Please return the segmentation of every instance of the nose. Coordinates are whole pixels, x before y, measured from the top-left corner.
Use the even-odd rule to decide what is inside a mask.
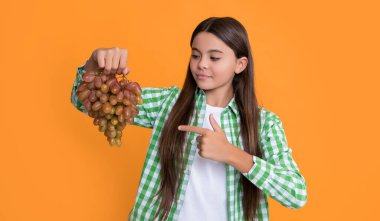
[[[204,58],[201,58],[198,64],[198,68],[201,69],[207,69],[208,68],[208,64],[207,57],[202,57]]]

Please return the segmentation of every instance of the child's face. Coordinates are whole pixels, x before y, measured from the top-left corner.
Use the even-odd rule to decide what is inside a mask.
[[[205,32],[200,32],[195,37],[192,44],[192,52],[190,60],[190,69],[195,80],[199,88],[206,90],[212,90],[222,88],[224,92],[232,89],[232,82],[235,72],[240,73],[241,72],[240,67],[238,64],[238,60],[235,55],[232,49],[227,46],[224,42],[211,33]],[[198,76],[200,73],[208,76],[203,78]],[[222,52],[212,51],[208,50],[218,50]]]

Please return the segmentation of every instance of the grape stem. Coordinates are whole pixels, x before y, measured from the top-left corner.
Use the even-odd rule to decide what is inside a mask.
[[[123,74],[115,74],[116,79],[117,77],[118,82],[122,79],[126,80],[127,83],[131,82],[128,80],[126,75],[122,73]],[[100,71],[96,71],[95,74],[95,76],[99,76],[99,75],[103,74],[103,72],[101,69]]]

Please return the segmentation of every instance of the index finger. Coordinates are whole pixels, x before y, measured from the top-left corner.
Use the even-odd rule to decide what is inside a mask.
[[[120,63],[118,71],[119,75],[120,73],[125,74],[126,74],[126,69],[125,71],[127,60],[127,52],[123,50],[122,49],[120,59]]]
[[[194,132],[202,135],[205,135],[208,129],[194,126],[182,125],[181,124],[178,128],[179,130],[184,131]]]
[[[95,60],[96,65],[100,68],[101,68],[101,69],[105,67],[105,55],[103,51],[98,51],[97,49],[93,55],[95,56],[90,58],[94,58],[92,59]]]

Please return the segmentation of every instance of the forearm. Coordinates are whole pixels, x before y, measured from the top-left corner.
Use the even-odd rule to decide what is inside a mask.
[[[305,204],[307,199],[306,184],[303,178],[297,169],[293,171],[267,162],[259,158],[256,158],[257,163],[253,160],[253,156],[241,149],[233,145],[228,145],[228,153],[229,153],[225,162],[229,164],[239,171],[245,176],[254,184],[266,194],[275,199],[283,205],[292,208],[300,208]]]
[[[239,148],[231,144],[228,146],[229,152],[228,150],[229,153],[226,160],[226,163],[229,164],[242,173],[246,173],[247,172],[251,169],[254,164],[253,159],[252,161],[253,156]]]

